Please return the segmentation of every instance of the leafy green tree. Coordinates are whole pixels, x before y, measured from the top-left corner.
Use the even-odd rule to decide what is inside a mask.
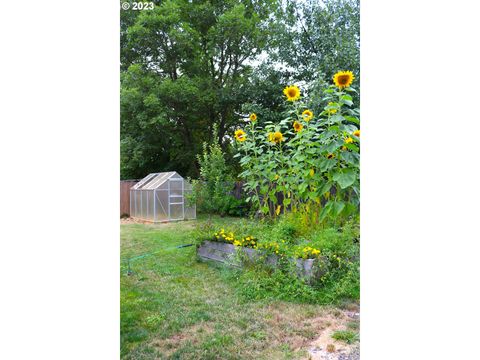
[[[359,48],[360,42],[359,23],[360,19],[359,12],[359,0],[326,0],[322,1],[312,0],[301,1],[287,0],[286,5],[277,20],[279,24],[276,34],[276,46],[278,50],[271,61],[284,63],[288,68],[291,76],[297,80],[309,83],[321,77],[330,81],[335,73],[340,70],[348,70],[353,71],[358,81],[359,77]]]
[[[218,127],[218,138],[223,148],[227,148],[226,135],[234,129],[242,115],[242,105],[248,99],[251,86],[252,60],[258,55],[261,49],[265,49],[270,32],[266,24],[271,11],[275,6],[276,1],[240,1],[236,0],[198,1],[162,1],[154,10],[141,12],[135,19],[126,19],[124,33],[122,50],[124,54],[122,68],[126,68],[121,77],[121,145],[122,177],[140,177],[151,171],[175,169],[184,175],[198,176],[199,168],[193,159],[201,150],[203,141],[212,142],[211,135],[214,125]]]

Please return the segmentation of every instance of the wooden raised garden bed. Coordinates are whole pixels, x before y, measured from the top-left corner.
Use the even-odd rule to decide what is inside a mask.
[[[212,261],[236,267],[242,267],[245,262],[252,262],[261,261],[266,265],[274,268],[278,266],[280,257],[273,254],[266,254],[265,251],[244,247],[238,247],[231,244],[206,240],[197,247],[197,254],[200,259],[206,261]],[[321,277],[325,272],[325,258],[307,259],[298,259],[290,258],[289,261],[295,265],[296,274],[301,277],[307,280],[312,280]],[[239,251],[240,256],[236,256]]]

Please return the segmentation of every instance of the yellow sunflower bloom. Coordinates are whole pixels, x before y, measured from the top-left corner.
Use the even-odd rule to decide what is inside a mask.
[[[355,78],[352,72],[350,71],[339,71],[334,75],[333,80],[336,86],[340,88],[340,89],[345,88],[350,86]]]
[[[303,111],[302,115],[304,119],[304,120],[308,122],[309,121],[313,118],[313,112],[307,109]]]
[[[314,169],[310,169],[310,172],[309,173],[311,177],[313,177],[315,173]]]
[[[349,137],[345,138],[345,143],[347,143],[348,144],[353,142],[353,138]]]
[[[328,113],[332,115],[336,113],[337,111],[337,109],[336,108],[332,108],[328,110]],[[329,102],[327,106],[330,107],[334,106],[334,103],[333,102]]]
[[[353,133],[354,136],[359,137],[360,137],[360,130],[355,130]]]
[[[300,123],[296,121],[295,121],[293,125],[294,130],[297,132],[301,131],[303,129],[303,125]]]
[[[342,151],[346,151],[347,149],[347,147],[346,146],[342,146],[341,149]]]
[[[255,122],[257,119],[257,115],[255,113],[251,113],[249,117],[252,122]]]
[[[283,91],[283,92],[286,96],[288,101],[295,101],[299,99],[300,97],[300,90],[297,86],[293,85],[294,86],[287,86]]]
[[[333,159],[335,156],[335,154],[331,153],[330,152],[327,156],[327,159]]]
[[[235,131],[235,139],[238,141],[242,142],[246,140],[246,136],[244,131],[240,129]]]
[[[268,137],[270,142],[275,143],[279,143],[284,140],[283,135],[282,133],[277,131],[278,132],[273,133],[269,133]]]

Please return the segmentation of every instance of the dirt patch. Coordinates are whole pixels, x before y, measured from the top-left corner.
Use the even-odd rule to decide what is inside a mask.
[[[171,355],[177,350],[183,346],[186,342],[190,342],[194,344],[200,343],[206,337],[214,332],[212,324],[206,323],[200,323],[185,329],[181,332],[174,335],[166,339],[153,339],[150,343],[151,346],[155,348],[161,353],[167,357]]]
[[[139,224],[150,225],[155,227],[164,228],[181,225],[184,227],[189,227],[193,228],[195,224],[195,220],[179,221],[175,221],[169,222],[169,221],[154,223],[150,221],[147,221],[139,219],[129,217],[127,218],[121,218],[120,220],[120,224],[122,225],[133,224]]]
[[[265,310],[268,317],[265,320],[268,325],[269,331],[269,339],[274,346],[280,346],[287,343],[291,349],[298,354],[307,354],[301,359],[322,360],[331,360],[356,359],[350,356],[358,346],[358,344],[348,344],[335,340],[331,336],[336,331],[349,329],[349,324],[355,323],[354,327],[358,332],[359,315],[358,308],[349,308],[349,310],[332,308],[293,307],[279,303],[268,306]]]
[[[328,314],[325,316],[313,319],[313,322],[325,325],[319,333],[319,336],[308,345],[308,356],[304,359],[315,360],[336,360],[359,359],[359,343],[350,344],[337,340],[333,339],[332,336],[336,331],[349,330],[349,328],[355,328],[351,331],[358,331],[359,323],[359,313],[354,311],[337,310],[334,314]]]
[[[125,218],[121,218],[121,224],[149,224],[153,225],[154,224],[152,221],[148,221],[135,218],[127,217]],[[168,224],[168,222],[165,222],[165,224]],[[162,223],[157,223],[160,224],[164,224]]]

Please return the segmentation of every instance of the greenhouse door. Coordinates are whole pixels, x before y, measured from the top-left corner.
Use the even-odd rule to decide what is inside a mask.
[[[184,183],[183,179],[178,179],[172,178],[174,179],[169,179],[169,214],[170,220],[184,220]]]

